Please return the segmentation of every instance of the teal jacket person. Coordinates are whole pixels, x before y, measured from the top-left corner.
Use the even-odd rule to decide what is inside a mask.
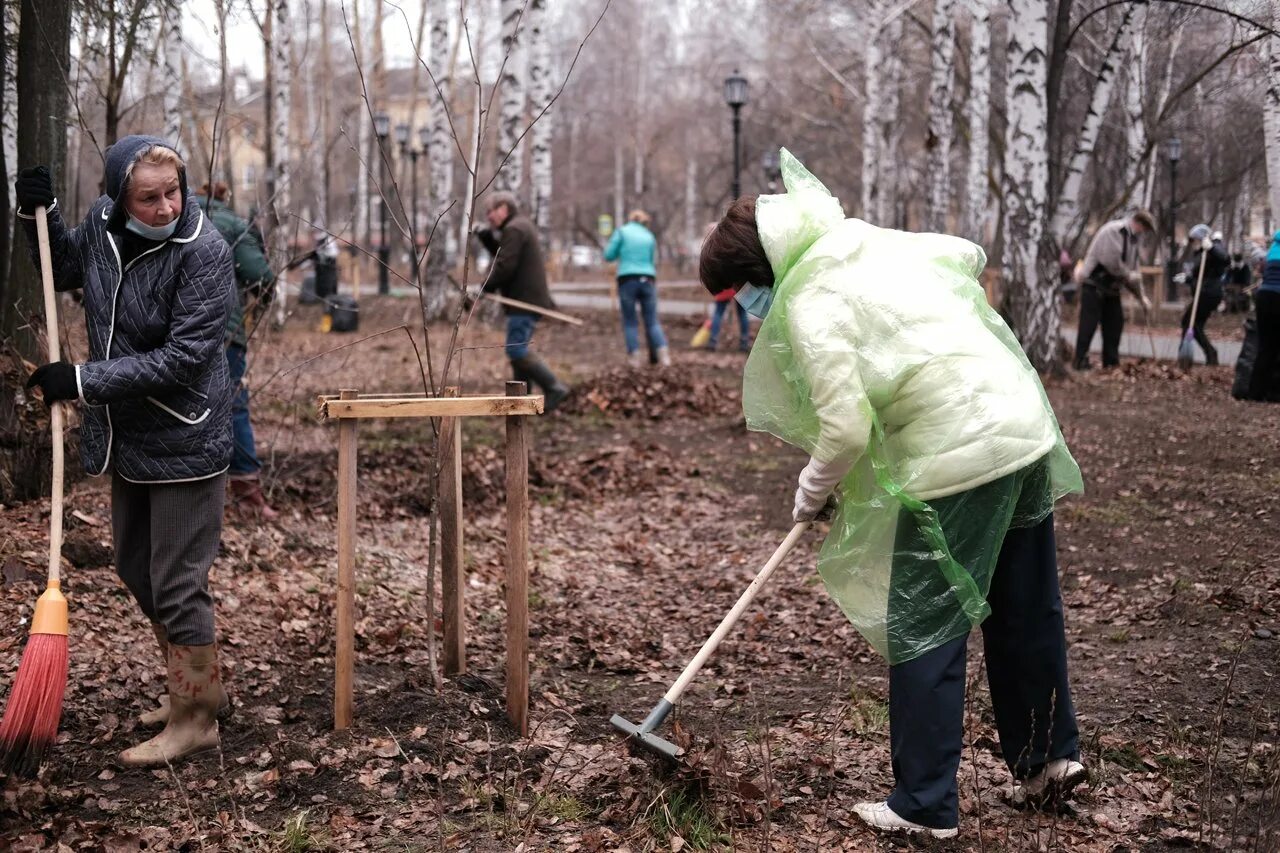
[[[618,261],[617,276],[642,275],[656,278],[656,239],[650,230],[638,221],[631,221],[615,231],[604,253],[604,259],[608,262]]]

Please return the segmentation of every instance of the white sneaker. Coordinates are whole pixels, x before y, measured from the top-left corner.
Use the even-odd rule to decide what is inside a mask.
[[[1011,798],[1012,803],[1017,806],[1030,806],[1037,807],[1049,802],[1065,800],[1073,789],[1088,778],[1088,771],[1080,762],[1068,759],[1056,759],[1049,762],[1040,773],[1019,785],[1014,786]]]
[[[642,356],[640,352],[636,351],[627,355],[627,362],[629,367],[634,368],[639,368],[642,363]]]
[[[862,802],[855,805],[854,810],[860,818],[872,828],[887,831],[904,831],[910,833],[926,833],[933,838],[940,839],[954,838],[958,833],[958,828],[938,829],[930,828],[904,819],[894,812],[886,802]]]

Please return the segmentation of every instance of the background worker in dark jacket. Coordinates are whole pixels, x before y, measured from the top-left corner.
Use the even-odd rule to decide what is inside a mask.
[[[160,766],[219,745],[217,714],[229,705],[220,678],[215,647],[213,603],[207,580],[220,540],[226,473],[231,455],[230,386],[224,349],[227,315],[236,293],[231,251],[187,190],[185,165],[171,144],[152,136],[127,136],[108,148],[105,158],[104,192],[77,228],[67,227],[57,206],[47,167],[22,169],[15,190],[33,261],[38,264],[35,209],[46,206],[55,282],[59,290],[82,289],[90,354],[85,364],[53,363],[37,368],[27,385],[40,387],[47,402],[78,399],[82,402],[81,457],[90,475],[111,474],[113,534],[116,570],[152,624],[166,662],[169,702],[147,720],[166,723],[160,735],[119,755],[125,766]]]
[[[1255,295],[1255,301],[1258,337],[1258,348],[1250,380],[1248,399],[1260,401],[1280,401],[1280,231],[1276,231],[1266,257],[1261,283]]]
[[[1119,347],[1125,318],[1121,304],[1121,288],[1128,288],[1139,298],[1145,312],[1150,309],[1150,303],[1142,289],[1139,267],[1139,249],[1142,235],[1154,232],[1154,221],[1147,211],[1138,211],[1128,218],[1111,221],[1099,228],[1090,244],[1081,268],[1080,309],[1074,365],[1077,370],[1090,369],[1089,353],[1093,337],[1100,322],[1102,327],[1102,363],[1105,368],[1119,365]]]
[[[545,267],[536,229],[529,219],[519,215],[514,194],[496,191],[490,196],[486,216],[490,228],[478,231],[477,235],[487,250],[495,254],[484,288],[485,292],[497,292],[506,297],[547,309],[555,309],[547,285]],[[539,315],[511,306],[504,306],[506,317],[506,337],[505,352],[511,362],[515,380],[535,383],[543,390],[545,411],[550,414],[567,396],[570,390],[530,348]]]
[[[209,184],[202,186],[197,199],[212,223],[232,249],[238,294],[228,315],[226,355],[233,395],[231,411],[234,445],[228,477],[228,487],[232,510],[250,516],[259,515],[268,521],[278,515],[266,502],[260,483],[261,464],[256,454],[256,444],[249,411],[249,394],[244,379],[247,366],[248,335],[245,311],[259,309],[269,303],[275,279],[261,244],[248,223],[235,214],[228,204],[229,189],[224,182],[215,182],[211,198]]]
[[[1189,231],[1188,256],[1185,260],[1184,270],[1192,292],[1181,320],[1181,330],[1184,335],[1191,321],[1193,303],[1196,309],[1193,330],[1195,339],[1204,352],[1207,364],[1213,366],[1219,363],[1217,352],[1205,334],[1205,325],[1216,310],[1223,297],[1224,278],[1229,271],[1230,259],[1221,236],[1216,240],[1212,239],[1209,227],[1205,224],[1198,224]],[[1204,261],[1203,280],[1198,302],[1195,297],[1195,287],[1200,275],[1202,256]]]

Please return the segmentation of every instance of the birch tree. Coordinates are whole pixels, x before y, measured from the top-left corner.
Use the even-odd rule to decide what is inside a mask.
[[[0,270],[7,270],[16,201],[14,193],[14,179],[18,170],[17,153],[18,119],[17,70],[19,3],[1,2],[0,7],[0,96],[0,180],[4,180],[5,192],[0,201]]]
[[[990,57],[991,23],[991,0],[973,0],[970,39],[970,83],[967,107],[969,140],[964,199],[964,223],[960,232],[978,244],[985,244],[989,205],[988,161],[989,157],[989,123],[991,80]]]
[[[531,117],[535,122],[531,130],[531,156],[532,214],[545,248],[550,246],[553,162],[552,157],[553,124],[550,104],[554,93],[551,45],[547,19],[547,0],[528,0],[530,53],[529,74]]]
[[[453,187],[454,140],[451,133],[448,113],[453,86],[451,64],[448,60],[449,44],[449,19],[442,4],[436,4],[431,18],[427,49],[428,66],[432,69],[438,89],[428,100],[429,143],[427,155],[430,179],[428,234],[429,243],[426,265],[426,286],[431,293],[447,293],[448,248],[447,244],[451,218],[449,211]]]
[[[932,231],[945,231],[949,202],[950,141],[952,136],[951,101],[954,76],[954,0],[935,0],[933,17],[928,125],[926,142],[929,195],[925,226]]]
[[[1048,180],[1047,129],[1047,71],[1048,19],[1044,0],[1009,0],[1006,96],[1007,120],[1005,147],[1004,189],[1006,215],[1002,267],[1010,322],[1032,364],[1040,371],[1059,371],[1060,306],[1051,279],[1042,273],[1043,256],[1051,254],[1043,245]]]
[[[1268,201],[1273,222],[1280,214],[1280,46],[1275,35],[1265,38],[1263,54],[1266,68],[1266,88],[1263,109],[1265,139],[1264,146],[1268,185]],[[1269,18],[1273,29],[1280,27],[1280,0],[1272,0],[1269,4]]]
[[[182,49],[181,9],[178,3],[174,2],[165,6],[162,28],[163,85],[164,138],[180,146],[182,121],[181,108],[181,57]]]
[[[900,52],[892,51],[884,59],[885,67],[881,81],[883,92],[878,119],[879,126],[878,163],[879,173],[875,223],[887,227],[895,227],[901,224],[898,220],[899,188],[903,166],[899,161],[899,152],[904,126],[899,120],[899,110],[904,62]],[[882,30],[886,44],[900,44],[904,29],[903,14],[904,9],[901,5]]]
[[[1142,195],[1138,182],[1147,154],[1147,135],[1145,123],[1144,98],[1148,57],[1148,41],[1146,32],[1147,18],[1147,6],[1140,6],[1135,9],[1131,29],[1131,36],[1127,59],[1127,69],[1124,95],[1125,163],[1124,184],[1129,198]]]
[[[1118,61],[1124,52],[1125,34],[1133,18],[1135,5],[1127,4],[1121,7],[1121,18],[1113,33],[1098,70],[1094,78],[1089,106],[1071,158],[1067,167],[1052,219],[1051,236],[1058,241],[1067,240],[1072,232],[1078,228],[1079,200],[1085,171],[1091,160],[1113,91]]]
[[[520,194],[523,174],[523,153],[520,138],[525,128],[526,91],[525,86],[526,54],[525,49],[524,16],[527,0],[501,0],[501,41],[504,59],[499,84],[501,88],[501,102],[498,135],[498,162],[505,160],[494,183],[494,189]]]
[[[355,206],[355,240],[367,246],[371,244],[369,175],[370,163],[370,126],[365,109],[357,110],[355,144],[358,162],[356,171]],[[359,68],[365,68],[366,52],[363,36],[362,17],[359,0],[351,0],[351,38],[355,64]],[[357,265],[357,279],[359,274],[360,265]]]
[[[287,269],[289,223],[280,214],[289,210],[291,84],[292,80],[291,45],[291,26],[289,0],[272,0],[268,6],[265,32],[268,44],[268,83],[265,95],[268,105],[268,144],[266,154],[267,188],[271,230],[269,240],[276,263],[275,303],[277,324],[284,324],[287,290]]]
[[[861,210],[864,219],[878,225],[884,225],[877,215],[881,189],[880,182],[882,170],[880,152],[881,118],[884,108],[882,72],[884,59],[880,46],[886,9],[882,0],[866,0],[864,22],[866,37],[864,51],[864,110],[862,128],[862,145]]]

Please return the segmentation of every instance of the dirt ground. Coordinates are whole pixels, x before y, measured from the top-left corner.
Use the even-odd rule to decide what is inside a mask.
[[[71,675],[61,735],[38,781],[4,780],[0,849],[34,850],[785,850],[1129,851],[1187,849],[1280,850],[1280,539],[1280,407],[1231,400],[1229,366],[1185,375],[1140,361],[1051,384],[1049,391],[1088,489],[1058,506],[1057,523],[1075,700],[1091,782],[1062,814],[1025,813],[1011,807],[982,672],[981,641],[972,642],[959,839],[934,843],[873,836],[851,812],[855,803],[890,791],[885,667],[832,604],[813,568],[821,535],[808,535],[681,703],[675,727],[692,760],[676,771],[630,754],[607,724],[612,713],[642,718],[789,529],[791,497],[803,454],[745,429],[740,411],[741,360],[730,331],[720,354],[686,350],[695,321],[669,322],[677,362],[669,369],[626,370],[615,320],[595,314],[582,329],[542,324],[536,346],[577,389],[565,412],[536,420],[531,468],[531,736],[517,738],[503,712],[503,424],[468,419],[465,452],[468,674],[434,686],[426,654],[440,620],[427,609],[427,425],[405,421],[361,424],[355,726],[332,732],[336,428],[315,418],[315,395],[349,387],[373,392],[421,389],[417,357],[401,324],[414,324],[413,300],[366,300],[359,334],[321,335],[316,309],[303,308],[282,332],[261,332],[253,347],[254,417],[276,524],[229,521],[212,578],[224,668],[237,706],[218,752],[153,773],[121,768],[115,754],[144,736],[134,720],[164,688],[146,624],[111,568],[108,496],[104,482],[84,479],[70,491],[65,585],[72,608]],[[42,575],[48,508],[39,502],[0,507],[0,684],[11,684]],[[477,323],[461,339],[464,393],[496,392],[504,378],[500,330]],[[439,371],[447,334],[434,329],[432,366]],[[384,329],[392,331],[334,352],[322,353]]]

